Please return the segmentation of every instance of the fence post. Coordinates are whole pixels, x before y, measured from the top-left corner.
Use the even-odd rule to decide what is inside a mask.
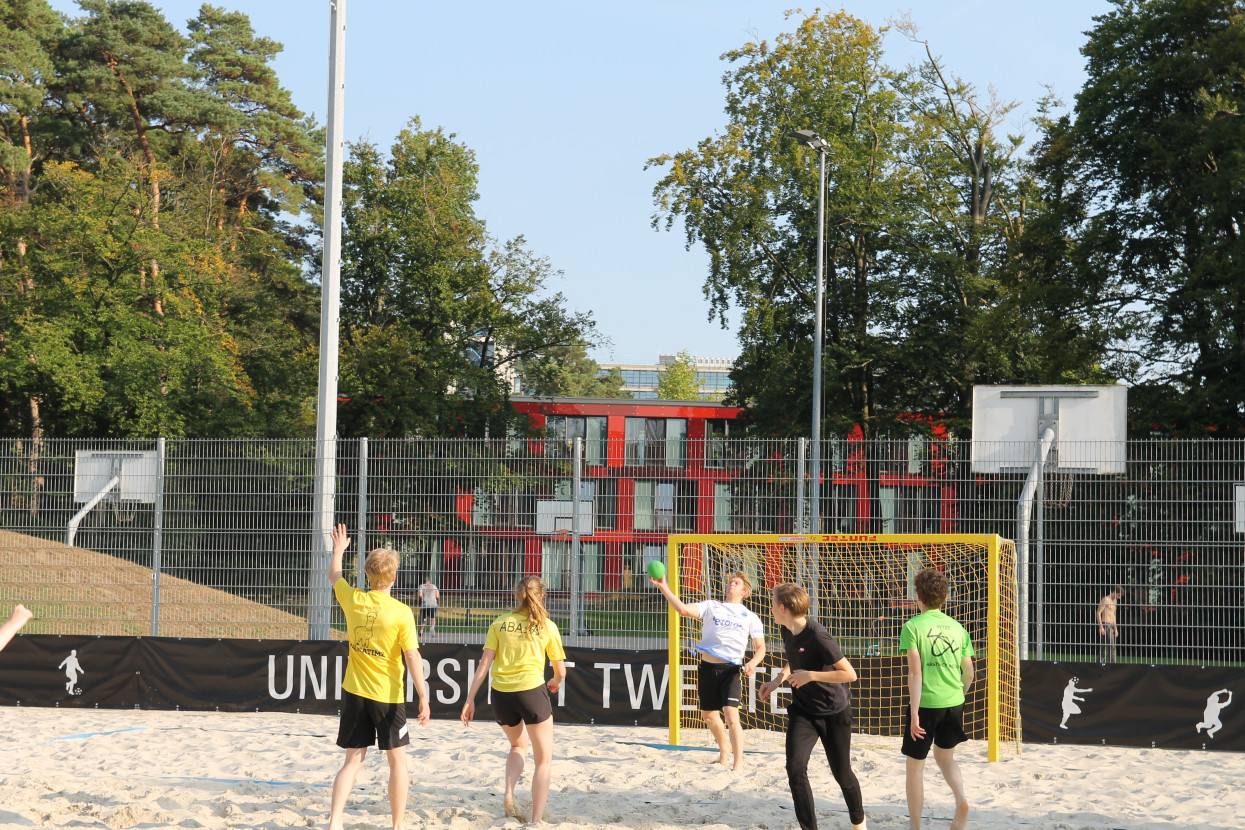
[[[359,441],[358,460],[358,516],[357,520],[356,587],[363,589],[366,584],[365,564],[367,549],[367,508],[368,460],[369,454],[367,437],[361,437]]]
[[[581,625],[582,605],[581,580],[582,570],[579,514],[581,495],[583,448],[583,438],[576,436],[573,443],[572,500],[571,539],[571,610],[570,623],[572,634],[572,642],[578,644]]]
[[[807,476],[806,457],[808,450],[808,439],[800,436],[797,440],[796,503],[794,532],[803,534],[810,532],[805,516],[805,481]],[[807,544],[800,544],[798,551],[798,567],[800,584],[804,585],[810,594],[810,614],[814,619],[818,618],[820,586],[811,584],[809,576],[812,572],[809,566],[810,549]]]
[[[157,475],[154,506],[152,576],[153,582],[151,636],[159,636],[162,538],[162,523],[164,484],[164,470],[166,454],[166,439],[160,436],[156,442],[157,464]]]

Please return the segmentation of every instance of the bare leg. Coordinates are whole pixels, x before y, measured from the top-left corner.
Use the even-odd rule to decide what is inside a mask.
[[[346,750],[345,760],[342,767],[335,777],[332,790],[329,826],[330,830],[341,830],[343,823],[344,808],[349,794],[354,784],[355,779],[362,765],[367,749],[363,748],[352,748]]]
[[[742,772],[743,765],[744,738],[737,707],[725,706],[723,712],[727,724],[733,752],[733,771]]]
[[[393,830],[402,830],[409,788],[409,778],[405,746],[386,751],[390,772],[388,787],[388,794],[391,807]]]
[[[956,804],[955,811],[955,816],[951,824],[951,830],[964,830],[967,825],[969,810],[969,806],[965,793],[960,769],[954,757],[954,749],[944,749],[934,746],[933,751],[935,760],[954,795]]]
[[[510,744],[510,751],[507,757],[506,766],[504,802],[504,810],[506,815],[527,822],[527,817],[518,809],[514,799],[514,790],[522,771],[528,744],[528,735],[523,722],[513,726],[501,726]]]
[[[925,761],[907,757],[906,762],[906,791],[910,830],[920,830],[922,820],[923,804],[923,780]]]
[[[548,796],[550,785],[553,749],[553,718],[551,717],[540,723],[528,726],[528,732],[532,745],[534,768],[532,786],[532,813],[531,818],[533,822],[541,822]]]
[[[716,711],[702,711],[701,715],[704,722],[718,744],[720,755],[716,763],[727,764],[730,753],[727,741],[727,731],[722,721],[720,713]]]

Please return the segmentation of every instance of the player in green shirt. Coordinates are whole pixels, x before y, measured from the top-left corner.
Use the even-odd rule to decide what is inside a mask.
[[[924,795],[923,778],[925,762],[932,745],[935,760],[955,798],[955,813],[951,826],[952,830],[963,830],[967,825],[969,809],[959,768],[954,757],[954,747],[967,739],[963,726],[963,705],[974,676],[972,643],[963,626],[941,611],[948,594],[948,580],[939,570],[927,568],[915,574],[914,583],[920,613],[903,625],[900,646],[907,656],[910,703],[901,752],[907,757],[906,790],[911,830],[921,828]]]

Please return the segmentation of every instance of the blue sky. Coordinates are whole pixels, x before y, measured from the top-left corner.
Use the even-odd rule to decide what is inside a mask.
[[[565,273],[552,287],[566,296],[572,309],[593,311],[599,329],[614,345],[593,352],[598,361],[655,362],[659,353],[689,352],[704,357],[735,357],[736,335],[707,320],[708,305],[701,292],[708,258],[702,249],[685,250],[682,231],[653,231],[651,191],[660,171],[643,169],[647,158],[688,148],[724,126],[721,53],[758,38],[769,40],[796,25],[783,17],[792,0],[673,0],[614,3],[493,0],[459,4],[388,0],[347,0],[345,138],[365,138],[385,149],[413,115],[427,127],[442,126],[474,150],[481,168],[479,213],[499,240],[523,234],[531,247]],[[1094,16],[1110,9],[1108,0],[1048,0],[1042,4],[1010,0],[849,2],[843,8],[877,26],[907,11],[948,69],[983,90],[993,84],[1002,98],[1020,101],[1011,125],[1020,131],[1047,83],[1070,104],[1084,77],[1080,48]],[[285,44],[276,71],[298,106],[324,120],[327,96],[329,0],[217,0],[215,4],[247,13],[257,32]],[[179,28],[198,13],[199,0],[153,0]],[[888,56],[898,66],[921,57],[920,49],[894,33],[888,40]],[[77,14],[73,0],[51,0],[55,8]]]

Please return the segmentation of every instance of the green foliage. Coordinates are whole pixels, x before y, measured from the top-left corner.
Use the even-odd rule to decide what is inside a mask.
[[[29,199],[30,178],[36,155],[37,134],[48,113],[44,100],[47,93],[46,83],[55,73],[51,54],[59,28],[59,17],[44,0],[0,0],[0,135],[0,206],[25,203]]]
[[[726,128],[684,152],[649,160],[667,171],[655,189],[655,227],[682,219],[689,245],[702,244],[711,257],[704,292],[720,317],[732,303],[742,309],[741,349],[728,402],[750,405],[749,416],[768,434],[805,435],[811,399],[817,247],[818,156],[789,137],[794,129],[813,129],[829,146],[826,155],[824,402],[826,425],[832,433],[857,424],[867,436],[881,430],[908,430],[907,412],[954,420],[967,417],[973,384],[1087,378],[1098,366],[1095,347],[1048,352],[1069,356],[1052,366],[1036,366],[1026,304],[1035,304],[1050,321],[1067,318],[1065,305],[1081,299],[1040,294],[1021,287],[1014,257],[1025,234],[1023,192],[1030,174],[1012,158],[1022,138],[997,135],[1013,104],[983,98],[947,71],[931,51],[924,63],[899,72],[882,60],[883,31],[842,12],[804,17],[792,33],[726,53]]]
[[[674,361],[666,364],[658,379],[657,394],[658,399],[687,401],[707,399],[700,391],[704,381],[697,378],[696,361],[689,351],[684,350],[679,352]]]
[[[582,341],[565,346],[551,346],[521,361],[519,371],[525,394],[553,397],[618,398],[631,398],[631,393],[621,390],[625,382],[617,368],[604,375],[600,374],[600,365],[588,356],[588,345]]]
[[[146,222],[149,192],[139,186],[139,169],[122,161],[110,161],[94,175],[66,163],[47,164],[38,191],[27,208],[0,216],[5,259],[14,265],[7,270],[21,288],[0,306],[5,337],[0,357],[0,378],[11,395],[42,400],[49,433],[144,437],[183,436],[194,428],[208,435],[231,434],[244,422],[253,391],[237,357],[237,343],[227,330],[222,307],[230,277],[227,265],[210,245],[176,238]],[[159,277],[152,275],[148,264],[156,257],[164,264]],[[17,238],[27,247],[23,256],[10,246]]]
[[[1073,137],[1096,210],[1082,231],[1088,259],[1094,267],[1117,276],[1116,307],[1128,325],[1127,356],[1131,378],[1139,385],[1131,401],[1134,413],[1180,431],[1245,427],[1245,394],[1240,379],[1245,371],[1245,307],[1241,293],[1245,251],[1241,236],[1245,187],[1245,84],[1245,8],[1235,0],[1115,0],[1112,11],[1098,17],[1085,48],[1088,80],[1077,98]]]
[[[353,144],[344,175],[349,191],[343,210],[344,234],[342,289],[343,353],[341,390],[351,400],[340,421],[343,434],[403,437],[418,436],[503,434],[515,416],[507,404],[511,369],[552,349],[585,342],[594,335],[590,315],[567,312],[561,294],[545,295],[547,282],[560,275],[547,260],[530,252],[521,236],[497,247],[474,212],[478,171],[473,152],[441,130],[422,130],[417,118],[398,137],[386,160],[373,144]]]
[[[0,1],[0,71],[7,82],[0,85],[0,187],[7,210],[0,214],[0,277],[9,290],[0,294],[0,415],[9,434],[145,436],[306,435],[314,426],[317,302],[300,266],[311,251],[297,220],[319,197],[322,152],[316,130],[290,103],[270,67],[279,45],[254,36],[245,17],[205,6],[191,26],[193,41],[181,36],[150,3],[83,0],[83,16],[62,26],[59,17],[41,0]]]

